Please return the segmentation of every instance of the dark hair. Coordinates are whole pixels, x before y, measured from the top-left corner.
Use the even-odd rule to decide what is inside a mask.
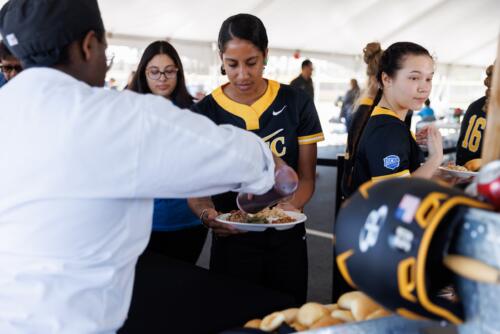
[[[237,38],[249,41],[265,54],[268,47],[268,39],[265,27],[262,21],[256,16],[249,14],[238,14],[228,18],[223,22],[219,32],[218,41],[218,47],[220,52],[224,52],[226,43],[235,38]]]
[[[303,61],[301,66],[302,70],[303,68],[308,66],[312,66],[312,62],[308,59],[307,59]]]
[[[5,44],[1,41],[0,42],[0,59],[5,59],[15,57],[10,51]]]
[[[359,131],[353,134],[353,145],[352,152],[349,153],[354,165],[354,160],[357,153],[357,146],[368,121],[373,110],[381,100],[383,93],[382,73],[386,73],[389,77],[394,77],[397,71],[401,69],[405,58],[409,55],[425,55],[432,58],[427,49],[415,43],[409,42],[397,42],[390,46],[380,55],[381,49],[379,43],[369,43],[364,50],[365,55],[364,59],[368,66],[367,73],[373,72],[374,64],[368,63],[368,59],[372,56],[378,56],[372,59],[373,63],[378,62],[378,69],[376,74],[376,78],[379,84],[379,88],[375,97],[372,105],[368,112],[364,114],[361,120],[362,125],[359,130]],[[370,57],[367,57],[367,50],[371,49],[370,53]]]
[[[146,68],[151,59],[157,55],[164,54],[168,56],[173,60],[175,65],[178,69],[177,76],[177,83],[171,95],[172,102],[177,106],[181,108],[188,108],[192,106],[194,101],[193,97],[189,93],[186,87],[184,72],[181,60],[175,48],[168,41],[155,41],[146,48],[142,56],[137,69],[130,84],[127,88],[133,91],[144,94],[151,93],[151,91],[147,83],[146,72]]]
[[[427,106],[430,106],[431,102],[430,99],[425,99],[427,100],[423,103]]]
[[[80,44],[84,41],[83,40],[90,30],[87,32],[82,36],[78,39],[61,48],[62,49],[57,49],[53,50],[54,56],[58,58],[57,59],[54,63],[54,64],[59,65],[67,65],[71,62],[70,57],[70,52],[69,54],[71,44],[76,43]],[[101,43],[104,41],[105,34],[105,30],[100,30],[94,29],[95,35],[98,41]]]

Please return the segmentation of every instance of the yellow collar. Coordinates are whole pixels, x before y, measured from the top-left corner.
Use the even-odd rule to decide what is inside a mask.
[[[242,104],[230,99],[227,95],[225,95],[221,86],[217,88],[212,92],[212,96],[218,105],[230,113],[241,118],[245,121],[247,130],[255,130],[259,129],[259,118],[272,104],[278,94],[281,85],[277,82],[272,80],[268,80],[268,85],[266,91],[262,97],[261,97],[251,105]]]
[[[397,114],[393,111],[389,109],[384,108],[376,105],[372,112],[371,117],[379,115],[387,115],[395,117],[399,119],[400,119]]]

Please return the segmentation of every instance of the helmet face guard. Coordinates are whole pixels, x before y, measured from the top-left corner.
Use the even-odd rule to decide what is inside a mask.
[[[401,315],[415,319],[427,318],[432,319],[442,319],[455,323],[461,323],[463,319],[463,311],[461,303],[439,295],[442,290],[453,282],[454,274],[443,265],[443,258],[447,255],[456,226],[461,223],[464,212],[470,207],[490,209],[488,205],[467,196],[461,191],[426,180],[415,178],[401,178],[378,183],[368,183],[360,187],[359,191],[346,201],[338,216],[335,228],[337,263],[339,270],[350,285],[364,292],[381,304]]]

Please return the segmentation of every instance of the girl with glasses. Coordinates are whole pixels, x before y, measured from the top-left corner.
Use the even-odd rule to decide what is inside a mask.
[[[159,253],[195,264],[201,252],[207,234],[207,230],[189,208],[186,199],[156,199],[154,204],[153,225],[153,231],[146,251]],[[193,98],[188,92],[186,87],[182,63],[176,50],[171,44],[165,41],[155,41],[146,48],[128,89],[140,93],[157,95],[169,99],[177,106],[183,108],[190,108],[193,104]]]

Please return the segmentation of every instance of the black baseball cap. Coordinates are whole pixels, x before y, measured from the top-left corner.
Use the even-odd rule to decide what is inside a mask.
[[[54,65],[60,58],[61,52],[71,43],[82,38],[91,30],[104,33],[104,27],[98,5],[96,0],[9,0],[0,11],[0,31],[3,41],[16,58],[20,59],[25,68],[35,66],[46,67]]]

